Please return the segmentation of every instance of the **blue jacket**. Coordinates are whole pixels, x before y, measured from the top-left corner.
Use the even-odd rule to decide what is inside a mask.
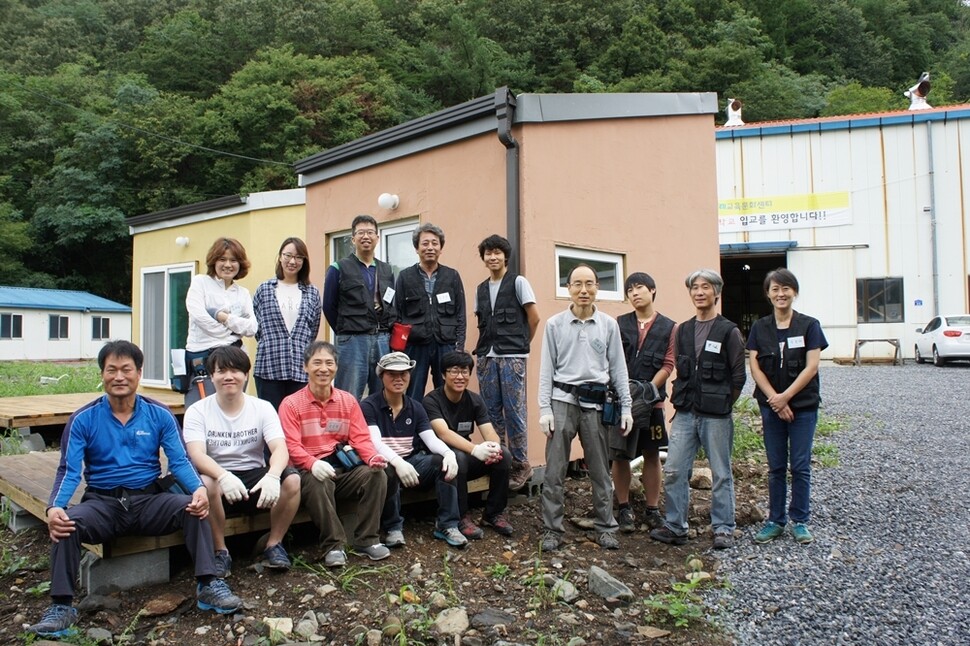
[[[67,422],[61,438],[61,456],[48,506],[66,508],[80,482],[82,471],[87,486],[99,489],[113,489],[119,487],[134,489],[144,489],[161,476],[159,449],[164,448],[168,461],[168,467],[182,487],[191,493],[203,485],[198,473],[188,458],[177,422],[166,405],[136,394],[134,413],[124,426],[113,415],[107,396],[102,396],[76,411]]]

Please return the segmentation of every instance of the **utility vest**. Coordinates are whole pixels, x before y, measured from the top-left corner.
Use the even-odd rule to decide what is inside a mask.
[[[807,347],[790,348],[786,339],[784,353],[781,355],[778,337],[778,331],[773,313],[756,321],[751,331],[757,343],[757,359],[759,366],[772,385],[776,392],[782,392],[790,386],[807,365]],[[818,407],[820,402],[820,390],[818,373],[812,380],[788,402],[791,409],[813,409]],[[818,321],[813,318],[794,311],[788,330],[788,338],[797,337],[804,339],[809,329]],[[762,405],[767,405],[767,397],[756,385],[753,397]]]
[[[630,379],[641,381],[651,381],[662,367],[669,343],[671,331],[674,327],[674,320],[657,313],[642,345],[638,349],[639,328],[635,311],[616,317],[623,346]],[[661,396],[667,399],[666,384],[658,389]]]
[[[454,269],[439,265],[432,295],[426,292],[423,272],[417,264],[402,270],[397,282],[402,288],[395,296],[401,322],[411,324],[412,328],[408,340],[409,344],[424,345],[434,341],[440,344],[453,345],[458,341],[458,316],[460,304],[457,299],[464,299],[462,284],[460,277]],[[443,303],[440,294],[449,294],[449,298]]]
[[[737,326],[718,314],[699,357],[695,353],[694,338],[696,318],[681,324],[677,333],[677,354],[676,358],[677,376],[673,384],[672,403],[677,410],[691,410],[702,415],[723,416],[730,414],[732,407],[732,375],[727,353],[727,338]],[[711,342],[720,344],[718,353],[707,350]]]
[[[521,355],[528,354],[530,350],[528,321],[524,309],[516,297],[515,286],[516,275],[507,272],[501,281],[494,307],[490,307],[489,281],[485,280],[477,288],[477,307],[476,316],[478,321],[479,339],[475,352],[478,357],[486,357],[492,349],[497,355]]]
[[[397,319],[393,298],[390,303],[382,300],[386,289],[394,287],[394,278],[391,265],[377,259],[376,283],[374,292],[370,291],[365,280],[361,263],[355,256],[351,255],[338,261],[340,273],[337,322],[335,333],[340,334],[375,334],[379,332],[388,332],[392,323]]]

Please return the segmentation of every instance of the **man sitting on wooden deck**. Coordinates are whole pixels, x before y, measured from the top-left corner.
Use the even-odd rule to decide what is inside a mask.
[[[251,366],[250,359],[242,349],[229,345],[215,348],[208,356],[206,367],[215,388],[215,395],[196,402],[185,412],[183,435],[190,458],[201,474],[209,495],[210,519],[214,542],[217,577],[227,577],[231,572],[231,559],[225,541],[226,511],[252,513],[258,509],[270,509],[270,531],[263,557],[264,564],[271,569],[287,570],[292,564],[281,543],[300,506],[300,477],[296,469],[288,467],[289,459],[285,437],[276,411],[268,401],[247,395],[244,391]],[[267,463],[264,452],[267,448],[271,454]]]
[[[139,347],[127,341],[110,341],[101,350],[98,357],[105,395],[76,411],[65,427],[61,441],[61,456],[47,510],[50,537],[53,543],[51,555],[51,605],[46,609],[40,622],[29,627],[28,632],[47,637],[63,637],[73,632],[78,612],[72,605],[83,543],[98,544],[123,534],[162,535],[183,528],[186,545],[195,563],[198,608],[224,614],[233,612],[243,605],[222,579],[216,578],[212,536],[207,518],[209,511],[208,495],[183,446],[177,422],[167,407],[137,394],[144,357]],[[159,450],[164,448],[174,480],[191,495],[171,493],[161,477]],[[87,489],[80,503],[65,509],[81,480],[83,463]]]

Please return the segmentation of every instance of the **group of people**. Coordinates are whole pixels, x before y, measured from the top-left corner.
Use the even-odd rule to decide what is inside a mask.
[[[106,394],[75,413],[64,429],[61,459],[47,514],[52,542],[52,604],[30,631],[43,636],[63,636],[77,619],[72,603],[81,543],[100,543],[124,533],[161,534],[182,528],[196,567],[198,608],[231,613],[243,604],[225,582],[233,565],[225,540],[226,513],[270,509],[270,529],[262,559],[268,568],[290,568],[283,539],[301,504],[317,527],[325,566],[346,565],[348,545],[358,556],[379,561],[406,544],[400,487],[434,491],[438,506],[433,535],[456,549],[484,535],[483,525],[506,537],[515,532],[505,513],[509,492],[521,488],[534,475],[527,456],[526,363],[539,320],[534,291],[525,278],[508,271],[511,244],[496,234],[484,239],[477,249],[490,275],[476,288],[474,307],[480,335],[473,356],[466,351],[465,293],[459,273],[439,262],[446,237],[439,227],[424,223],[412,235],[419,262],[394,276],[390,266],[374,256],[380,235],[374,218],[362,214],[352,222],[353,253],[328,267],[323,294],[309,282],[310,262],[304,241],[288,237],[279,248],[275,278],[260,284],[253,298],[238,282],[250,268],[244,247],[232,238],[219,238],[206,255],[207,272],[193,278],[186,300],[190,320],[185,360],[208,373],[215,393],[187,408],[182,429],[167,408],[137,393],[144,355],[129,341],[109,341],[97,357]],[[617,549],[616,531],[633,532],[639,524],[630,502],[631,460],[642,456],[646,524],[653,539],[672,544],[686,543],[690,470],[699,445],[704,448],[713,472],[712,522],[715,548],[729,548],[734,542],[734,496],[730,460],[733,432],[731,409],[745,382],[744,343],[738,328],[715,311],[724,282],[714,270],[697,270],[685,280],[696,314],[679,326],[655,310],[656,283],[647,273],[633,272],[623,285],[633,311],[614,319],[595,306],[600,281],[594,268],[580,263],[567,276],[570,307],[545,321],[539,377],[539,424],[547,439],[541,505],[543,550],[557,550],[563,541],[564,483],[574,437],[579,436],[593,491],[595,541],[605,549]],[[775,313],[757,322],[748,340],[769,461],[770,516],[754,540],[764,543],[781,535],[789,519],[799,543],[812,540],[807,528],[811,446],[818,406],[818,357],[826,343],[818,322],[791,309],[799,287],[792,273],[779,268],[764,280]],[[482,475],[491,477],[483,511],[477,523],[469,509],[468,482]],[[258,397],[245,394],[252,365],[241,343],[247,335],[257,339],[254,376]],[[668,379],[676,368],[670,399],[675,411],[668,442],[664,413]],[[318,339],[321,312],[335,332],[336,345]],[[82,477],[88,486],[80,504],[67,506]],[[793,479],[791,506],[785,510],[789,453]],[[162,477],[158,449],[165,449],[171,476]],[[339,514],[353,509],[354,522],[346,531]],[[467,388],[476,369],[481,393]],[[665,495],[665,516],[660,513],[661,479]],[[662,472],[659,449],[669,445]],[[429,371],[434,388],[425,395]]]

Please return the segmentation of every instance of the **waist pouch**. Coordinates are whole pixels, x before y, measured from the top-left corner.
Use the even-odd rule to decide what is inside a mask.
[[[611,427],[619,425],[621,421],[621,406],[619,401],[618,394],[611,386],[606,393],[602,408],[602,414],[601,418],[604,426]]]
[[[588,382],[578,385],[568,384],[556,381],[554,381],[553,385],[563,391],[576,396],[581,403],[601,405],[605,402],[607,393],[609,389],[608,384],[592,382]]]
[[[349,471],[365,464],[353,447],[348,444],[340,444],[336,446],[335,454],[339,463],[345,470]]]

